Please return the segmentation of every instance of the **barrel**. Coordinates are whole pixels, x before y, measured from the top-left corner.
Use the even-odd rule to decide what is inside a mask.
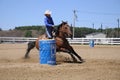
[[[56,65],[56,41],[51,39],[52,40],[39,40],[39,56],[40,64],[47,64],[52,65]]]
[[[94,40],[93,39],[89,41],[91,42],[89,43],[90,47],[94,47]]]

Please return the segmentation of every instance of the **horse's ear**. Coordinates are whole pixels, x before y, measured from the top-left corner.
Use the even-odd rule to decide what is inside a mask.
[[[68,21],[65,22],[68,23]]]
[[[68,23],[68,21],[63,21],[62,19],[62,22]]]
[[[62,19],[62,24],[64,22]]]

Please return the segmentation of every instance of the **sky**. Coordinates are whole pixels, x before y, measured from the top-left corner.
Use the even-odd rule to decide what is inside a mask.
[[[114,28],[118,26],[117,19],[120,19],[120,0],[0,0],[0,27],[2,30],[6,30],[13,29],[16,27],[23,26],[40,25],[44,25],[44,13],[46,10],[50,10],[52,11],[52,15],[51,15],[54,21],[55,25],[57,25],[61,23],[61,21],[67,21],[69,25],[74,24],[74,19],[73,21],[74,16],[73,11],[76,10],[76,13],[77,19],[75,22],[75,26],[80,27],[86,27],[93,28],[93,24],[94,24],[94,28],[97,29],[101,27],[101,23],[104,29],[105,28]]]

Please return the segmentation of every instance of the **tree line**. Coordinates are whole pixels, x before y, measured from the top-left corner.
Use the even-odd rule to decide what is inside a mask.
[[[25,31],[25,35],[23,36],[28,37],[35,37],[32,35],[33,31],[31,30],[36,30],[37,32],[36,33],[37,35],[41,35],[45,33],[45,27],[43,26],[21,26],[19,27],[15,27],[14,31],[15,30],[18,30]]]
[[[85,35],[92,33],[99,32],[103,33],[107,35],[106,37],[111,37],[109,38],[114,37],[112,38],[120,37],[119,34],[120,36],[120,29],[116,28],[110,28],[102,29],[98,28],[100,29],[96,29],[85,27],[74,27],[74,37],[78,38],[81,37],[85,37]],[[28,31],[32,30],[36,30],[40,32],[40,34],[41,34],[45,33],[45,26],[23,26],[19,27],[15,27],[15,30],[27,30]],[[31,32],[27,32],[28,35],[33,33]],[[71,27],[71,30],[73,30],[73,27]],[[54,27],[57,28],[57,26]]]
[[[75,32],[75,37],[85,37],[85,35],[97,32],[99,33],[103,33],[106,34],[106,37],[111,38],[116,38],[120,37],[120,29],[116,28],[112,28],[102,29],[98,28],[100,29],[96,29],[84,27],[75,27],[75,31],[74,34]]]
[[[78,38],[83,37],[85,37],[85,35],[97,32],[100,32],[106,34],[106,37],[112,38],[116,38],[120,37],[120,29],[116,28],[110,28],[102,29],[98,28],[100,29],[96,29],[85,27],[74,27],[74,37]],[[45,26],[41,26],[37,25],[38,26],[22,26],[16,27],[12,30],[18,31],[16,30],[24,32],[24,37],[37,37],[33,35],[33,33],[37,35],[41,35],[45,33]],[[71,27],[71,32],[73,29],[73,27]],[[2,31],[1,27],[0,30],[1,31]],[[54,27],[57,28],[57,26]]]

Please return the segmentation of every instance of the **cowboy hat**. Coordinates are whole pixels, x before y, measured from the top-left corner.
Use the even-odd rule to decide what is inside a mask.
[[[51,14],[51,11],[50,10],[46,10],[44,14]]]

